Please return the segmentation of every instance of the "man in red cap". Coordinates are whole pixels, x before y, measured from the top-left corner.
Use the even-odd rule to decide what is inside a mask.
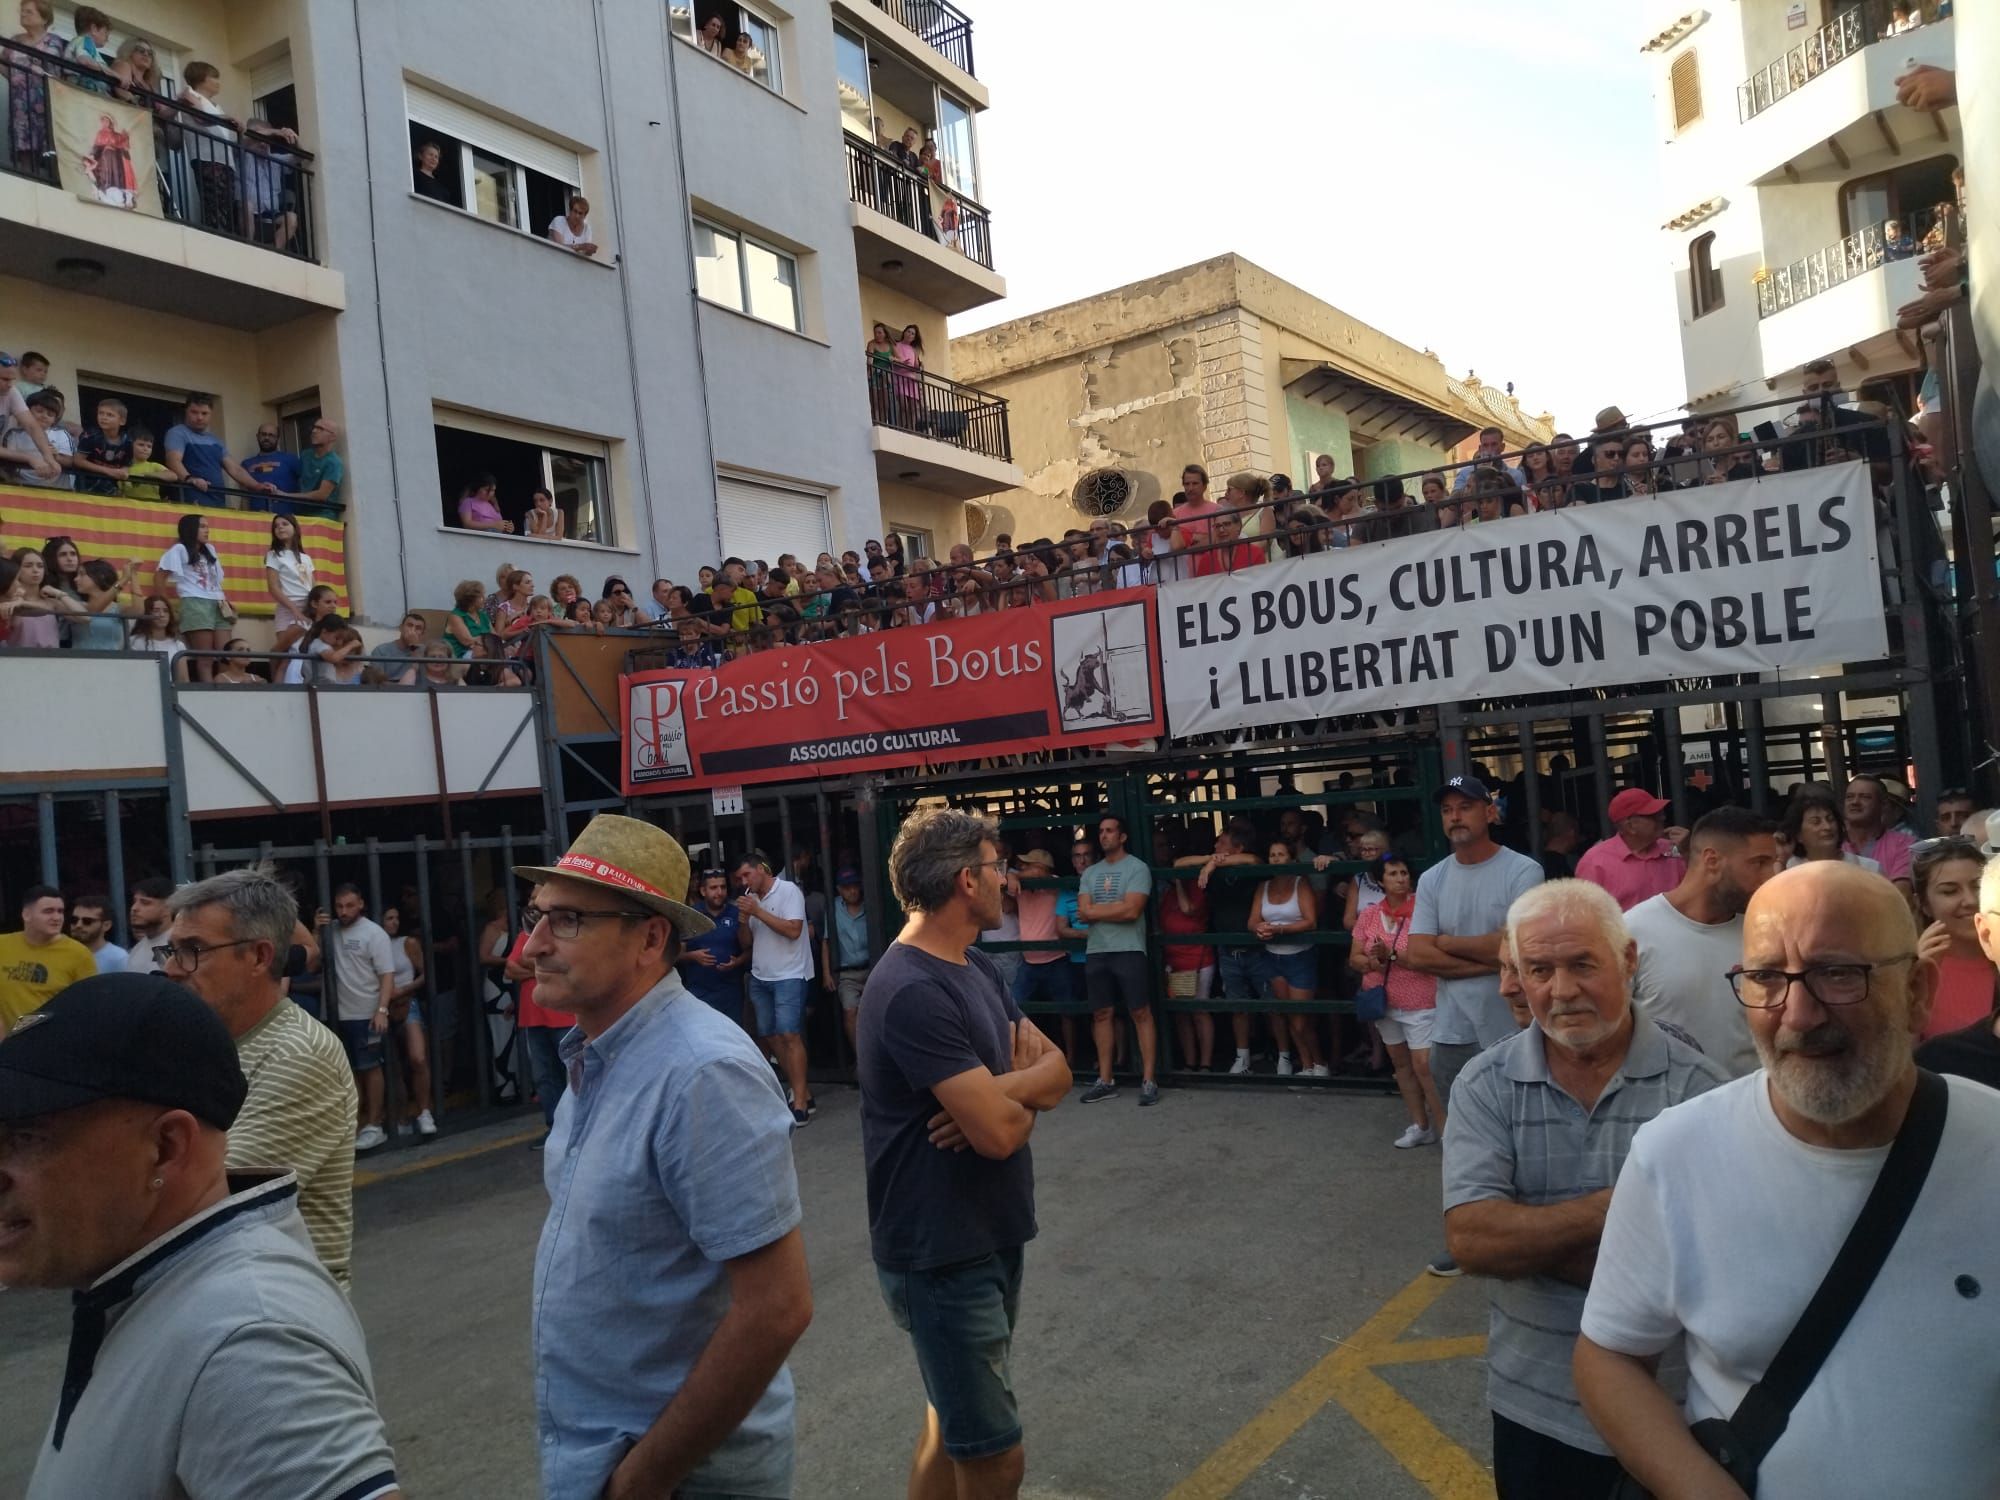
[[[1615,898],[1623,911],[1677,887],[1686,870],[1678,845],[1687,836],[1684,829],[1666,828],[1663,816],[1669,803],[1643,789],[1634,787],[1621,790],[1610,801],[1608,812],[1614,834],[1591,847],[1577,862],[1576,876],[1599,885]]]

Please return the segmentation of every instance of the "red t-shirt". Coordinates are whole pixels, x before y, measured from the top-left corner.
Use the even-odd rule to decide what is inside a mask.
[[[1234,572],[1263,564],[1267,560],[1261,548],[1251,542],[1239,542],[1231,547],[1219,547],[1209,551],[1195,554],[1191,557],[1192,575],[1198,577]]]
[[[1203,934],[1208,930],[1208,893],[1192,879],[1167,882],[1159,904],[1161,929],[1166,936]],[[1206,945],[1169,945],[1165,947],[1166,966],[1171,973],[1196,971],[1214,964],[1216,949]],[[1177,888],[1187,892],[1189,911],[1182,912],[1180,901],[1174,893]]]
[[[535,980],[531,978],[520,982],[516,1021],[518,1026],[540,1026],[567,1029],[575,1024],[574,1017],[569,1014],[544,1008],[535,1003],[534,996],[537,985]],[[516,937],[507,955],[509,962],[520,964],[530,935],[525,931]]]

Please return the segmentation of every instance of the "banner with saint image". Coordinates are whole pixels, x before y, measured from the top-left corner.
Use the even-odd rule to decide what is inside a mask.
[[[58,81],[49,84],[48,94],[52,133],[62,187],[88,202],[158,217],[162,215],[155,164],[155,132],[149,112],[90,89]]]

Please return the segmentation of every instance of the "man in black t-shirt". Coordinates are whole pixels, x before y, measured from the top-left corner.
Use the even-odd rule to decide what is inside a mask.
[[[982,931],[999,926],[1006,868],[993,822],[950,809],[928,809],[904,823],[889,857],[892,890],[911,918],[870,973],[860,1001],[856,1040],[872,1250],[883,1295],[898,1326],[910,1334],[930,1405],[913,1464],[908,1493],[1015,1496],[1026,1472],[1021,1427],[1010,1375],[1011,1340],[1018,1313],[1024,1245],[1036,1232],[1029,1136],[1038,1113],[1056,1107],[1071,1086],[1066,1060],[1006,995],[991,960],[974,948]]]
[[[1990,1018],[1961,1029],[1934,1037],[1917,1048],[1915,1055],[1918,1065],[1934,1072],[1961,1076],[2000,1090],[2000,1021]]]

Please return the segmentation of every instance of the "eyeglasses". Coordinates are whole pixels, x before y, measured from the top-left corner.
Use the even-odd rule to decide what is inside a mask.
[[[644,920],[658,914],[646,911],[618,910],[580,911],[565,908],[545,909],[530,905],[522,909],[523,930],[532,932],[546,920],[554,937],[563,941],[576,940],[586,921],[605,919]]]
[[[1862,963],[1837,963],[1814,965],[1798,972],[1772,968],[1736,969],[1725,975],[1739,1003],[1747,1008],[1768,1010],[1783,1006],[1793,983],[1803,983],[1820,1005],[1835,1007],[1856,1004],[1867,997],[1875,969],[1916,960],[1913,952],[1888,959]]]
[[[977,862],[964,868],[971,870],[985,870],[990,869],[1001,875],[1006,874],[1009,866],[1009,860],[1004,856],[989,861]]]
[[[205,955],[254,943],[258,939],[247,939],[207,946],[197,942],[155,945],[151,950],[156,962],[163,968],[170,963],[191,974],[198,968],[201,960]]]

